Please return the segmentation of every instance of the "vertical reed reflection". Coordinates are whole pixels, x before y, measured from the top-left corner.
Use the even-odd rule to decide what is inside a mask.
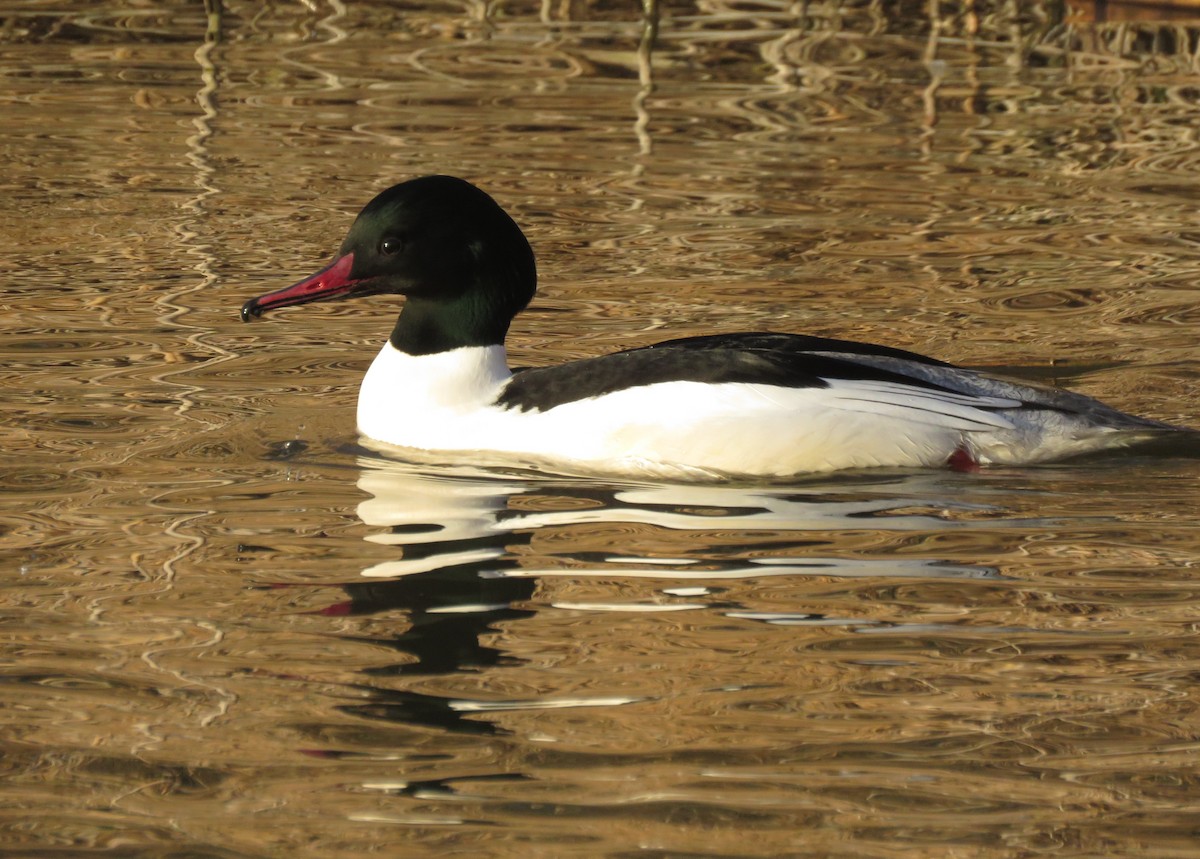
[[[659,0],[642,0],[642,30],[637,51],[639,89],[633,100],[633,105],[636,118],[634,126],[640,155],[647,156],[652,153],[652,138],[649,132],[650,115],[645,102],[654,93],[653,65],[653,52],[658,35],[659,23]]]
[[[196,132],[186,139],[186,160],[194,172],[193,181],[198,193],[181,202],[190,219],[177,222],[175,228],[184,251],[196,260],[194,267],[200,278],[197,283],[160,294],[155,302],[166,311],[159,314],[159,321],[166,326],[185,329],[187,346],[206,354],[215,365],[236,358],[235,353],[223,347],[207,326],[191,323],[183,318],[194,311],[185,298],[211,292],[218,279],[216,271],[219,261],[216,242],[203,236],[210,228],[206,222],[208,201],[221,193],[217,181],[217,171],[212,162],[211,146],[215,135],[214,123],[219,116],[218,97],[220,78],[216,63],[221,38],[223,17],[222,0],[205,0],[205,29],[202,42],[192,55],[199,69],[201,85],[194,98],[200,113],[191,120]],[[189,368],[183,366],[159,374],[156,379],[172,388],[178,400],[176,414],[204,425],[205,430],[214,427],[210,422],[193,414],[194,396],[204,389],[185,378]]]

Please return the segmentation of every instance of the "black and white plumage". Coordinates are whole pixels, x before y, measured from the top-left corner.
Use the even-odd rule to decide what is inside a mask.
[[[363,380],[358,403],[358,430],[373,440],[421,450],[515,455],[590,471],[670,477],[746,476],[768,478],[857,467],[931,467],[1044,462],[1131,444],[1179,431],[1169,425],[1124,414],[1093,399],[1053,388],[1010,382],[898,349],[802,335],[751,333],[686,338],[560,365],[511,373],[503,345],[510,322],[535,295],[536,271],[532,251],[518,226],[487,194],[459,178],[432,176],[404,182],[380,194],[362,210],[332,265],[292,286],[249,301],[241,308],[244,320],[274,308],[321,300],[383,293],[402,294],[407,300],[393,331]]]

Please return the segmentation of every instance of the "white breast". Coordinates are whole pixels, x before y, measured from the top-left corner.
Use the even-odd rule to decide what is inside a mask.
[[[511,377],[503,346],[467,347],[429,355],[414,356],[401,352],[387,342],[376,357],[363,380],[359,394],[357,417],[359,431],[370,438],[401,446],[432,450],[474,449],[486,442],[485,427],[480,421],[503,384]]]

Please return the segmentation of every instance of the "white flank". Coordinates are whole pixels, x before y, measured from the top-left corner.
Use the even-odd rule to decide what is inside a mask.
[[[430,451],[501,452],[569,462],[604,471],[665,477],[738,475],[773,476],[871,466],[919,467],[940,466],[960,447],[982,462],[1034,461],[1105,446],[1100,437],[1109,431],[1077,416],[1015,408],[1021,401],[998,396],[959,394],[892,382],[833,379],[826,388],[787,388],[760,384],[672,382],[630,388],[557,406],[544,412],[497,408],[493,404],[510,377],[503,346],[467,347],[427,356],[410,356],[386,343],[363,380],[358,407],[358,429],[367,437],[393,445]]]

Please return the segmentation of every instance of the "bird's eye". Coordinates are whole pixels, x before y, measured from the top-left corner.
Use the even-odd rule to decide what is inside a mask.
[[[393,236],[383,238],[380,244],[380,252],[385,255],[393,255],[400,252],[403,248],[404,244],[401,238]]]

